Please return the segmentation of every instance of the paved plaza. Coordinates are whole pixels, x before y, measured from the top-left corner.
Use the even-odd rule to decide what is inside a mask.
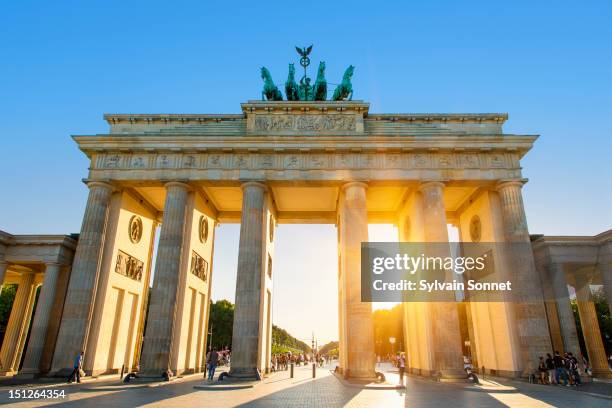
[[[81,407],[160,407],[164,406],[183,407],[207,406],[214,407],[427,407],[550,407],[611,407],[612,400],[594,396],[587,393],[555,386],[544,386],[510,382],[502,383],[485,381],[481,386],[440,383],[408,377],[406,390],[367,390],[345,386],[330,373],[329,367],[317,370],[317,379],[311,379],[311,367],[296,368],[294,379],[289,378],[289,372],[285,371],[274,374],[254,388],[238,390],[200,390],[193,387],[204,383],[199,375],[159,385],[136,384],[124,385],[114,380],[99,381],[77,385],[45,385],[45,389],[61,389],[66,391],[66,399],[44,400],[17,400],[9,398],[9,389],[23,389],[28,386],[0,386],[0,404],[11,404],[16,407],[54,406]],[[398,376],[386,367],[388,382],[397,382]],[[594,384],[600,386],[600,391],[612,386],[608,384]]]

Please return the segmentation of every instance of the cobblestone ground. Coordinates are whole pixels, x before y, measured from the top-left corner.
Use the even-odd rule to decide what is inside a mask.
[[[330,372],[329,367],[317,370],[317,378],[311,379],[311,367],[295,369],[295,377],[291,379],[286,371],[276,373],[254,388],[243,390],[198,390],[193,387],[204,382],[200,376],[176,381],[153,387],[141,384],[133,385],[122,385],[116,381],[100,381],[75,385],[34,385],[36,389],[66,390],[66,398],[53,400],[17,400],[9,398],[9,389],[23,389],[27,386],[0,386],[0,404],[10,404],[15,407],[48,406],[84,407],[111,407],[115,408],[140,406],[149,407],[194,407],[198,406],[221,407],[373,407],[520,407],[612,407],[612,400],[595,397],[586,393],[554,386],[542,386],[510,382],[502,384],[487,381],[481,386],[436,383],[416,378],[408,378],[406,390],[365,390],[343,386]],[[397,374],[387,372],[388,382],[398,382]]]

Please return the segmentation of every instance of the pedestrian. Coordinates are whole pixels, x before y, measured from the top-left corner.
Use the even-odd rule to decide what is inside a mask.
[[[554,384],[556,383],[555,378],[555,368],[554,364],[553,359],[550,353],[547,353],[546,363],[546,367],[548,372],[548,383],[550,384]]]
[[[398,357],[398,361],[399,375],[400,385],[403,385],[404,383],[405,362],[405,358],[402,352]]]
[[[79,382],[80,384],[80,373],[82,366],[84,351],[81,351],[76,357],[74,361],[73,368],[73,370],[70,375],[68,379],[68,383],[72,383],[74,378],[78,384]]]
[[[558,351],[555,351],[555,356],[553,357],[553,361],[555,368],[555,379],[557,384],[560,384],[560,379],[563,379],[565,386],[569,386],[568,381],[567,375],[565,369],[565,362],[563,358]]]
[[[210,381],[212,381],[214,376],[215,370],[218,363],[218,354],[215,347],[208,353],[207,357],[208,379]]]
[[[570,352],[568,353],[569,367],[570,377],[572,378],[573,384],[574,385],[576,386],[581,385],[581,380],[578,368],[578,361],[576,357]]]
[[[547,384],[547,375],[548,373],[545,360],[541,355],[539,358],[539,364],[538,368],[539,376],[539,382],[542,384]]]

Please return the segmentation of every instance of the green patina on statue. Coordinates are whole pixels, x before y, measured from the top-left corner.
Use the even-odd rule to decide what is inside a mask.
[[[354,66],[350,65],[346,70],[343,76],[341,84],[337,86],[331,99],[335,101],[344,100],[352,100],[353,92],[351,81],[352,76],[354,71]]]
[[[321,61],[318,68],[317,75],[314,85],[311,85],[311,79],[307,75],[306,68],[310,65],[310,60],[308,56],[312,50],[312,45],[308,47],[295,47],[300,56],[300,64],[304,69],[304,74],[298,83],[295,77],[295,67],[293,63],[289,64],[289,71],[287,79],[285,83],[285,93],[288,101],[325,101],[327,98],[327,82],[325,76],[325,62]],[[350,65],[346,70],[343,76],[342,82],[336,88],[332,97],[332,101],[352,100],[353,92],[351,80],[354,72],[354,66]],[[262,66],[261,71],[261,76],[264,82],[264,86],[262,92],[262,100],[277,101],[282,101],[283,99],[281,92],[275,84],[268,69]]]
[[[314,96],[314,100],[319,101],[323,101],[327,99],[327,82],[325,78],[325,62],[321,60],[318,70],[313,92]]]
[[[261,76],[264,82],[264,86],[262,92],[262,101],[264,97],[268,100],[278,101],[282,101],[282,95],[280,91],[273,81],[271,75],[269,71],[266,67],[261,67]]]
[[[285,91],[286,97],[288,101],[299,101],[298,85],[295,79],[295,68],[293,63],[289,63],[289,71],[287,80],[285,84]]]

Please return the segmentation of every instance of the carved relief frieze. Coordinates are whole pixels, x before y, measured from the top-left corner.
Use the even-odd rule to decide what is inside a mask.
[[[302,115],[295,115],[289,114],[285,115],[279,114],[259,114],[254,116],[254,131],[276,132],[325,131],[355,131],[357,120],[355,115],[345,115],[341,114],[323,115],[318,114]]]
[[[208,269],[208,262],[204,258],[194,251],[193,250],[191,258],[191,265],[190,270],[192,274],[196,276],[200,279],[205,282],[207,281]]]
[[[143,169],[149,167],[148,157],[147,156],[139,155],[133,155],[131,158],[130,163],[130,167],[136,169]]]
[[[131,155],[127,154],[105,154],[97,155],[92,159],[93,169],[179,169],[268,170],[298,170],[383,169],[519,169],[519,161],[516,154],[495,152],[416,152],[405,153],[385,152],[333,153],[303,152],[297,153],[210,153],[175,154],[163,153],[153,154],[139,153]]]
[[[187,155],[183,155],[182,158],[181,167],[186,168],[197,168],[198,166],[198,156],[193,154],[189,154]]]
[[[225,162],[229,155],[216,154],[212,154],[208,156],[207,165],[208,168],[221,168],[223,167]]]
[[[115,272],[122,275],[134,280],[139,281],[142,279],[144,263],[140,260],[120,250],[119,250],[117,255],[115,267]]]

